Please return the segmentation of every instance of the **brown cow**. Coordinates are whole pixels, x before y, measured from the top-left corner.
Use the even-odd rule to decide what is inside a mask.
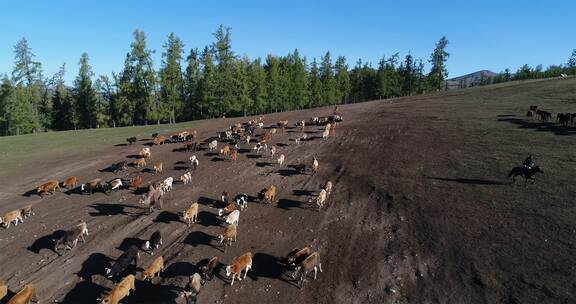
[[[226,274],[228,277],[232,275],[231,285],[233,285],[235,277],[238,277],[239,280],[242,280],[241,276],[241,272],[245,269],[245,274],[244,278],[246,278],[247,272],[251,269],[252,265],[252,252],[248,252],[233,260],[231,264],[226,267]]]
[[[188,209],[183,212],[183,219],[188,225],[189,226],[197,221],[198,208],[198,204],[197,202],[193,202]]]
[[[56,190],[62,191],[61,190],[59,184],[60,183],[56,180],[51,180],[43,184],[37,188],[37,194],[41,196],[44,193],[54,194]]]
[[[1,300],[6,296],[8,289],[5,281],[4,280],[0,280],[0,300]]]
[[[78,181],[77,177],[73,176],[72,176],[68,178],[63,182],[62,186],[67,189],[74,188],[78,185]]]
[[[157,145],[161,145],[165,143],[166,139],[166,137],[162,136],[158,136],[154,138],[154,144]]]
[[[142,276],[142,280],[147,280],[147,279],[151,281],[156,275],[160,275],[160,274],[164,269],[164,261],[162,256],[158,256],[143,273]]]
[[[98,300],[100,304],[118,304],[120,300],[121,300],[129,295],[131,290],[135,290],[135,279],[134,275],[128,275],[109,293],[102,298]]]
[[[6,303],[9,304],[26,304],[30,302],[31,300],[35,302],[39,302],[36,296],[36,289],[34,285],[32,284],[27,284],[15,295]]]

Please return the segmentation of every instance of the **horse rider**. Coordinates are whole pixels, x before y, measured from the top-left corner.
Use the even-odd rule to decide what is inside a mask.
[[[534,158],[532,154],[530,154],[524,161],[522,166],[528,170],[532,169],[535,165]]]

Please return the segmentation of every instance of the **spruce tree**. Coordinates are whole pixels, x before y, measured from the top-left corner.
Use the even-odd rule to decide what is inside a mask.
[[[253,103],[253,107],[250,114],[261,114],[265,112],[267,108],[266,97],[267,97],[266,86],[266,72],[263,67],[259,57],[250,64],[249,68],[250,94],[251,99]]]
[[[433,53],[432,53],[429,61],[432,65],[431,69],[428,75],[429,84],[431,88],[438,91],[443,89],[444,84],[444,80],[448,77],[448,73],[445,64],[449,57],[449,53],[445,50],[449,42],[444,35],[436,45]]]
[[[322,104],[325,105],[332,104],[336,103],[337,96],[336,91],[336,81],[334,77],[334,72],[330,52],[327,52],[322,58],[319,72],[322,85]]]
[[[159,72],[160,92],[160,97],[164,111],[162,111],[161,117],[165,119],[168,118],[171,123],[175,123],[177,118],[180,120],[184,119],[185,115],[182,110],[183,106],[184,91],[181,65],[183,48],[183,42],[174,33],[170,33],[167,42],[163,46],[165,50],[162,55],[162,66]]]
[[[308,106],[309,108],[322,105],[323,97],[322,82],[320,78],[320,73],[316,59],[315,57],[311,64],[310,72],[309,91],[310,93],[309,104]]]
[[[185,118],[189,120],[199,118],[200,108],[200,104],[199,87],[201,74],[200,71],[200,65],[198,53],[198,49],[191,49],[190,53],[187,58],[187,65],[186,69],[184,82],[183,86],[184,86],[185,103],[184,108]]]
[[[78,128],[94,128],[98,127],[97,117],[99,108],[98,102],[95,89],[94,89],[91,77],[93,76],[89,62],[89,58],[87,53],[83,53],[79,62],[80,67],[79,69],[79,73],[74,83],[76,110],[78,121]]]
[[[347,103],[350,94],[351,88],[351,84],[350,75],[348,71],[348,66],[346,60],[344,56],[339,56],[336,61],[335,66],[336,75],[335,75],[337,86],[337,95],[336,99],[338,103]]]

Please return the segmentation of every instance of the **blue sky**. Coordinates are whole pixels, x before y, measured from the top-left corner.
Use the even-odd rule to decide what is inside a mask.
[[[334,55],[344,55],[352,66],[359,58],[376,64],[381,56],[398,52],[403,56],[409,51],[418,58],[427,59],[436,42],[442,35],[446,35],[450,42],[448,49],[451,55],[448,68],[451,77],[482,69],[500,71],[507,67],[515,69],[526,62],[532,66],[565,63],[576,43],[575,1],[359,1],[222,1],[104,1],[12,1],[3,3],[0,12],[0,74],[11,72],[13,65],[13,47],[20,38],[26,37],[38,61],[42,63],[46,75],[52,75],[64,61],[67,67],[66,81],[71,84],[78,70],[78,61],[82,52],[88,52],[94,73],[98,75],[120,70],[132,39],[132,31],[137,28],[147,32],[149,48],[156,50],[154,57],[157,69],[161,61],[162,46],[168,34],[173,31],[184,41],[187,51],[194,46],[200,48],[212,42],[212,34],[220,23],[231,27],[233,48],[237,54],[263,58],[267,54],[284,55],[296,48],[310,59],[321,56],[328,50]]]

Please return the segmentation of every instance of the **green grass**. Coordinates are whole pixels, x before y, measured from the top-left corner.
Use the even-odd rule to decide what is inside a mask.
[[[0,166],[2,170],[1,174],[6,174],[18,167],[18,164],[31,159],[46,159],[47,162],[53,157],[63,157],[90,152],[95,152],[108,149],[113,145],[126,143],[125,139],[135,135],[138,139],[147,138],[151,138],[151,134],[155,132],[162,134],[169,133],[176,130],[194,128],[198,122],[185,122],[172,125],[155,125],[81,130],[41,133],[4,137],[0,137]]]

